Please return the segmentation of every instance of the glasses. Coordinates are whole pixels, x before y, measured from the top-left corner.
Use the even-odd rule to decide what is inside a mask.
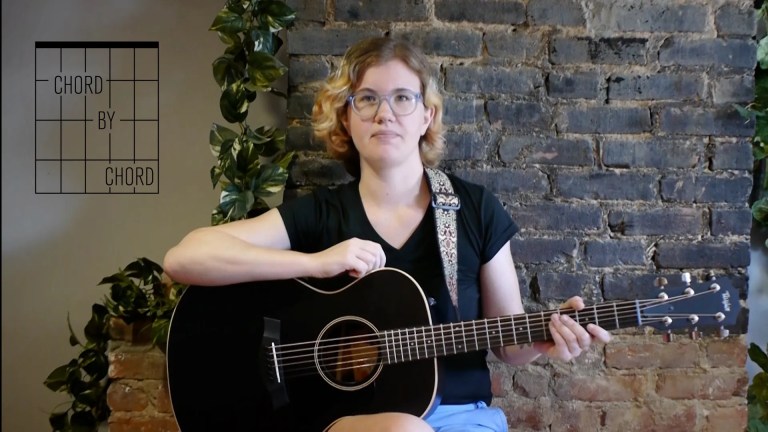
[[[350,103],[354,111],[363,119],[369,119],[375,116],[379,109],[383,100],[386,100],[392,112],[397,116],[404,116],[412,114],[417,108],[418,102],[422,100],[422,94],[404,89],[398,90],[388,95],[379,95],[370,91],[364,91],[350,95],[347,99]]]

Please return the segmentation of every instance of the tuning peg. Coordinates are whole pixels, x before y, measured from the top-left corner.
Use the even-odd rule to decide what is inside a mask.
[[[668,329],[662,336],[664,342],[668,343],[672,342],[674,338],[672,333]]]
[[[714,272],[714,271],[711,270],[707,273],[706,277],[707,281],[715,281],[717,278]]]
[[[721,338],[725,338],[729,336],[729,330],[723,327],[721,327],[719,331],[719,334]]]
[[[694,329],[690,331],[689,335],[691,339],[692,340],[696,341],[700,339],[701,337],[701,336],[700,332],[696,329],[694,327]]]
[[[668,284],[668,280],[664,277],[657,277],[654,282],[655,286],[660,289],[664,289],[667,284]]]
[[[684,272],[681,274],[681,278],[682,282],[688,285],[691,283],[691,274],[688,272]]]

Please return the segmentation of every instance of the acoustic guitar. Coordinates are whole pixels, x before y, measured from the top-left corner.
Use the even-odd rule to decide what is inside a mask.
[[[725,327],[734,324],[740,308],[738,292],[727,279],[677,286],[666,285],[658,298],[600,303],[578,311],[567,309],[433,325],[429,303],[418,284],[406,273],[388,267],[372,272],[341,289],[326,292],[298,279],[238,284],[225,287],[189,287],[180,298],[172,317],[167,348],[168,381],[173,411],[182,432],[211,431],[321,431],[334,420],[345,415],[396,411],[424,417],[439,404],[439,357],[502,346],[549,340],[548,320],[552,313],[566,314],[581,324],[595,323],[609,330],[649,325],[660,330],[719,328],[726,334]]]

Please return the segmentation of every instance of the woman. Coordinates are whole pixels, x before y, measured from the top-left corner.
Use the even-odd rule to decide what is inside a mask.
[[[437,166],[444,147],[442,135],[442,101],[427,58],[407,42],[384,37],[361,41],[347,51],[340,66],[320,90],[312,114],[316,135],[326,142],[328,151],[342,162],[357,180],[332,190],[324,187],[255,218],[193,231],[165,255],[164,268],[175,281],[200,285],[221,285],[248,281],[309,277],[330,278],[345,275],[357,278],[383,266],[399,268],[411,275],[434,302],[434,321],[444,323],[460,318],[464,320],[524,313],[509,241],[518,229],[497,200],[484,188],[451,176],[452,187],[462,202],[457,214],[458,262],[458,309],[454,308],[443,273],[429,185],[424,168]],[[500,409],[487,406],[491,398],[489,372],[483,351],[442,358],[441,405],[424,419],[401,413],[384,413],[340,418],[327,429],[332,432],[357,431],[441,431],[507,431],[506,420]],[[588,348],[594,338],[605,343],[611,338],[605,330],[592,324],[583,328],[568,317],[553,314],[549,326],[553,341],[494,349],[495,356],[512,365],[523,365],[542,355],[568,362]],[[564,306],[580,309],[585,305],[579,297],[569,299]]]

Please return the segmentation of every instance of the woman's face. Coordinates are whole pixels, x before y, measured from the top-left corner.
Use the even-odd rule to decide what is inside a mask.
[[[434,109],[424,107],[420,94],[422,85],[420,79],[406,64],[399,60],[393,60],[371,67],[365,72],[359,85],[353,93],[365,101],[374,100],[377,95],[381,101],[374,115],[361,115],[352,108],[352,102],[348,103],[347,114],[344,124],[360,154],[362,164],[394,166],[405,160],[416,157],[420,162],[419,146],[420,138],[425,134],[434,115]],[[416,108],[409,114],[396,114],[389,103],[397,109],[408,105],[407,95],[419,95],[415,102]],[[392,96],[388,103],[386,96]]]

